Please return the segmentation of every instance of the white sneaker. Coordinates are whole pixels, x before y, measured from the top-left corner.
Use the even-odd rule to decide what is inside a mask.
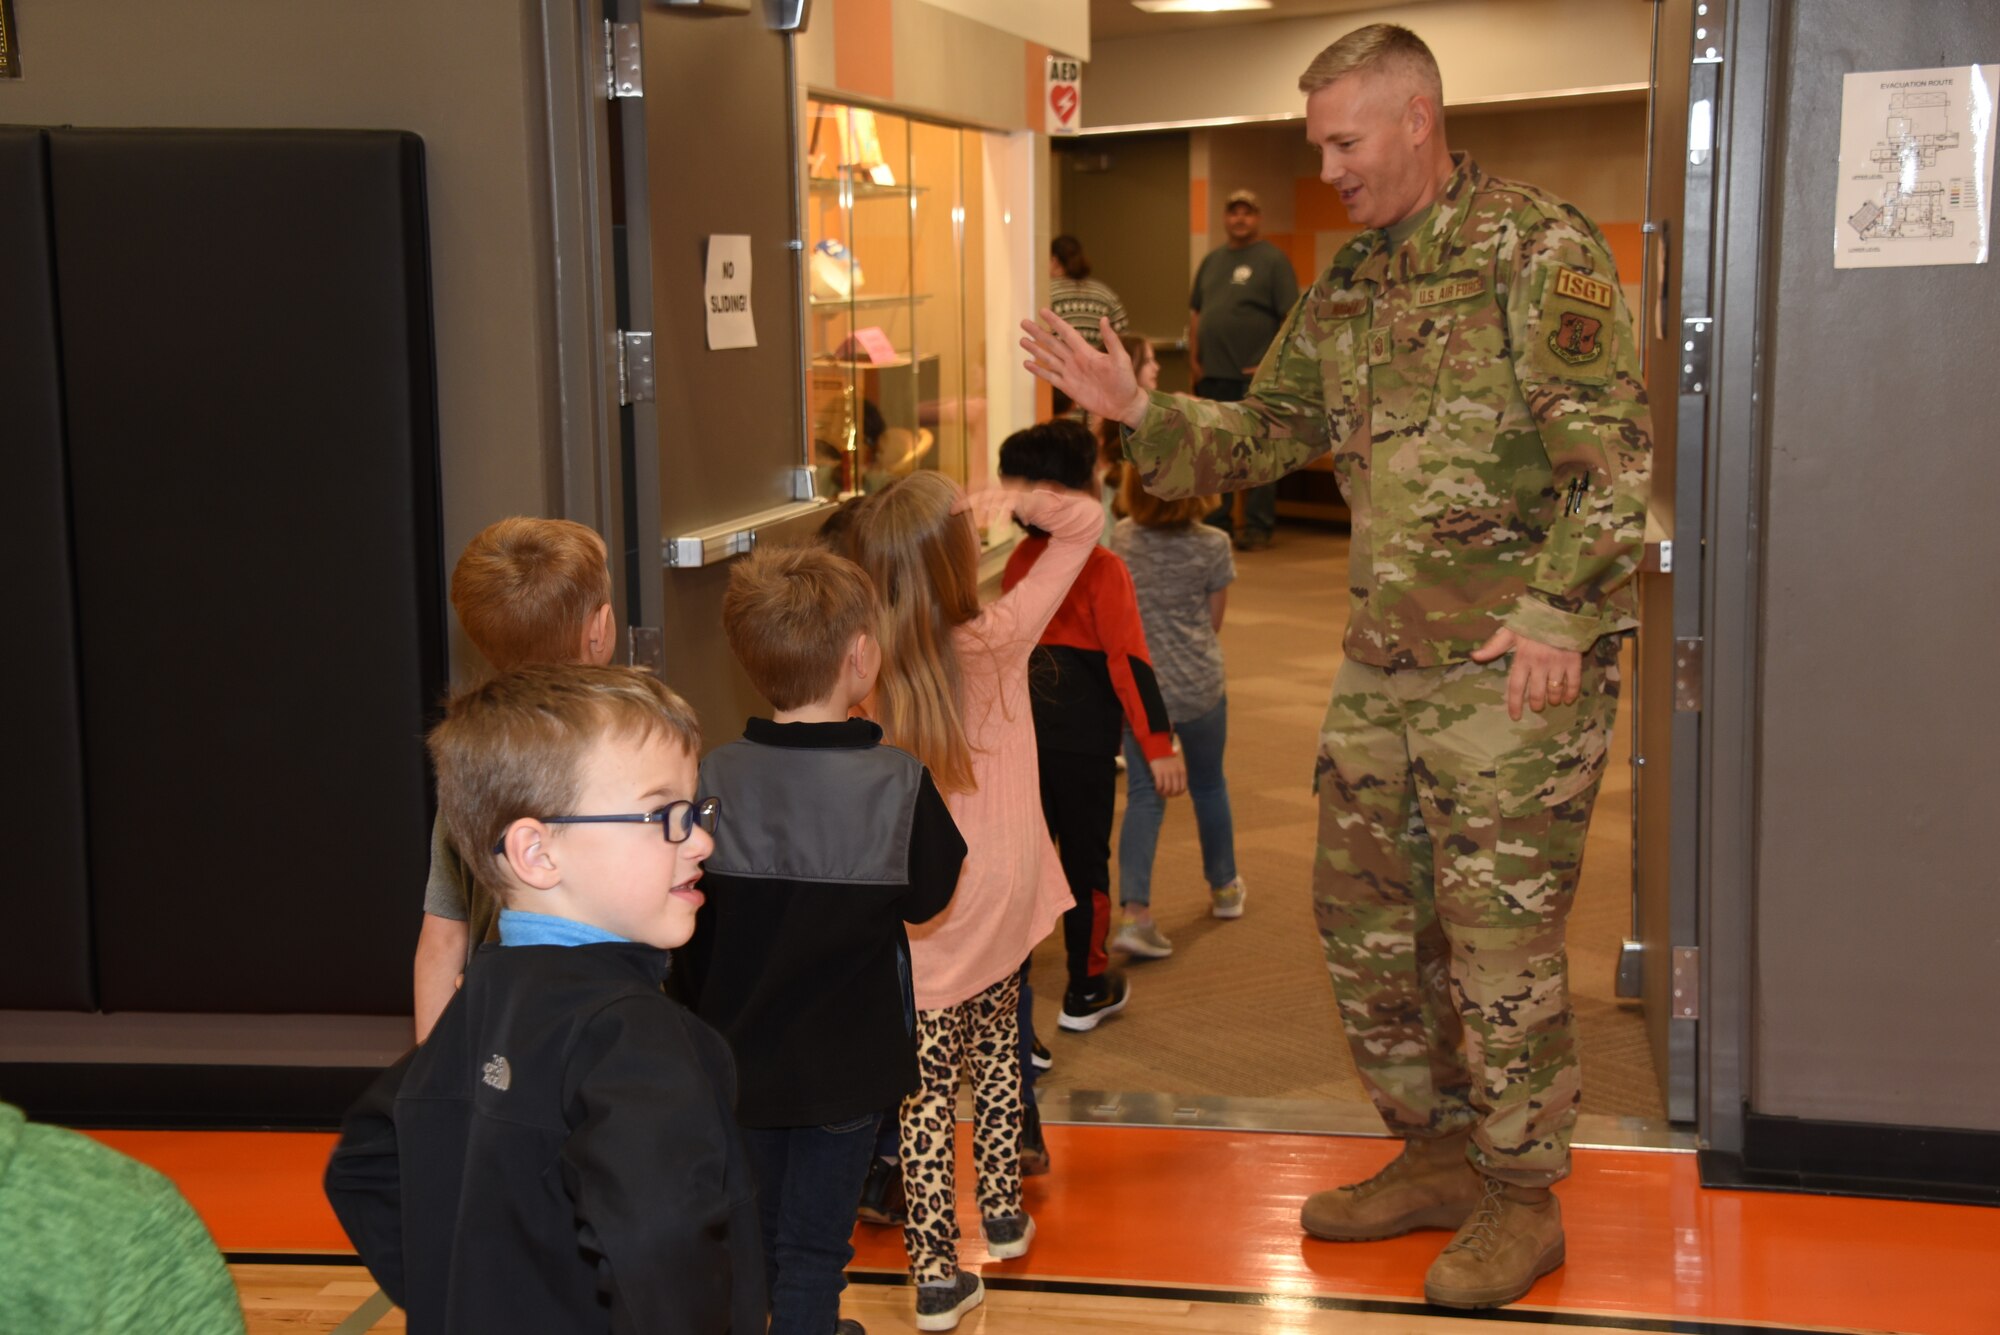
[[[1211,915],[1218,919],[1233,919],[1242,917],[1248,888],[1240,874],[1226,886],[1211,889]]]
[[[1126,918],[1110,943],[1110,948],[1138,958],[1162,959],[1172,956],[1173,945],[1152,922],[1139,922]]]

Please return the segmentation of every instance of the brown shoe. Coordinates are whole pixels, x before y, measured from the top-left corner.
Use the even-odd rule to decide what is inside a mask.
[[[1477,1208],[1426,1275],[1425,1297],[1432,1304],[1456,1308],[1484,1308],[1509,1304],[1523,1297],[1539,1278],[1564,1264],[1565,1249],[1559,1202],[1549,1190],[1516,1187],[1488,1177]]]
[[[1337,1241],[1365,1241],[1393,1237],[1421,1228],[1457,1229],[1471,1214],[1481,1198],[1481,1177],[1465,1157],[1470,1134],[1462,1133],[1442,1138],[1407,1138],[1400,1155],[1374,1176],[1359,1183],[1313,1194],[1300,1211],[1302,1228],[1316,1238]]]

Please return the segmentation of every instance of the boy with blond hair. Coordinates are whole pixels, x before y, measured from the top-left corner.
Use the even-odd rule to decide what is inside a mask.
[[[695,1010],[729,1039],[741,1072],[737,1110],[756,1179],[771,1303],[771,1335],[819,1335],[860,1329],[837,1315],[853,1222],[882,1117],[918,1086],[906,923],[925,922],[944,910],[954,891],[967,848],[928,770],[911,754],[882,744],[881,727],[849,713],[872,692],[881,662],[875,589],[859,566],[819,545],[759,550],[733,568],[721,615],[732,650],[775,715],[748,720],[743,740],[717,748],[702,765],[702,786],[732,811],[706,871],[715,901],[680,960]]]
[[[535,1331],[762,1332],[765,1300],[753,1188],[731,1113],[735,1072],[724,1041],[662,992],[669,954],[692,935],[719,805],[698,793],[699,727],[690,708],[649,673],[616,667],[537,665],[506,673],[461,695],[431,737],[444,829],[481,889],[499,902],[499,945],[478,951],[426,1042],[389,1068],[349,1114],[326,1173],[326,1194],[369,1270],[418,1332]]]
[[[466,635],[495,673],[528,664],[609,663],[616,646],[606,545],[596,531],[573,521],[515,516],[490,524],[469,542],[453,572],[450,597]],[[489,938],[494,906],[472,892],[472,879],[451,849],[440,824],[434,827],[431,866],[424,897],[424,916],[413,967],[415,1038],[422,1043],[451,995],[473,947]]]

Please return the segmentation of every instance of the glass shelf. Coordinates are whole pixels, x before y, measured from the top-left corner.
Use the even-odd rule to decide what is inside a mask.
[[[883,295],[851,298],[823,297],[809,297],[809,306],[826,309],[883,307],[921,303],[932,299],[928,292],[902,295]]]
[[[814,177],[808,179],[808,189],[815,194],[839,195],[846,190],[855,201],[873,198],[893,198],[904,199],[928,193],[931,187],[920,185],[882,185],[860,180],[848,181],[837,179]]]

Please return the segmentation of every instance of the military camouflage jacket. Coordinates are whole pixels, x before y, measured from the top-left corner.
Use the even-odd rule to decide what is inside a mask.
[[[1240,404],[1156,393],[1126,445],[1149,491],[1171,497],[1244,489],[1274,480],[1329,452],[1353,517],[1347,654],[1357,661],[1384,667],[1431,666],[1463,660],[1500,627],[1572,651],[1637,623],[1631,577],[1640,557],[1650,464],[1650,424],[1633,331],[1604,238],[1580,212],[1535,188],[1488,177],[1462,153],[1446,186],[1394,254],[1384,230],[1369,230],[1347,245],[1293,309]]]

